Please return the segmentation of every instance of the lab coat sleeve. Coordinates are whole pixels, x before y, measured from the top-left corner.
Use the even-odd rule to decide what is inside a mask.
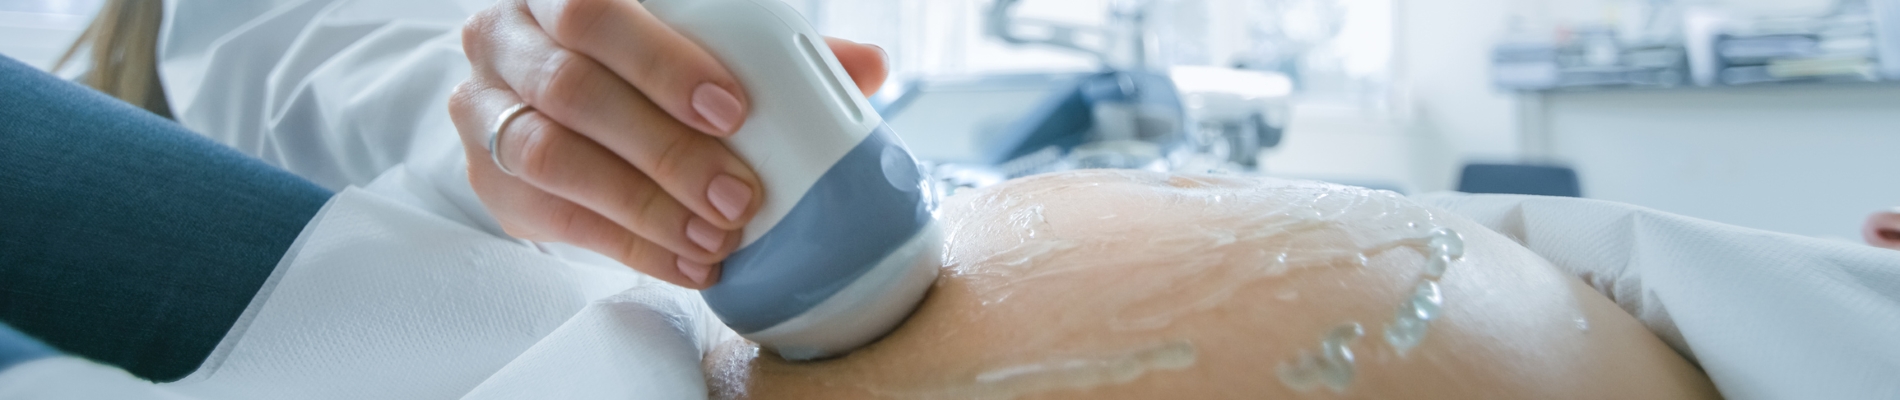
[[[459,26],[482,2],[459,0],[174,0],[167,3],[167,20],[161,31],[160,72],[177,120],[189,128],[333,190],[366,183],[403,161],[439,153],[442,148],[461,146],[446,109],[448,95],[468,74],[468,64],[460,49]]]
[[[1900,346],[1894,336],[1900,332],[1900,251],[1737,227],[1614,202],[1541,196],[1435,194],[1416,197],[1419,201],[1472,219],[1521,243],[1559,267],[1583,279],[1638,319],[1675,349],[1700,365],[1728,399],[1842,398],[1900,398],[1900,380],[1893,379],[1892,371],[1900,371]]]

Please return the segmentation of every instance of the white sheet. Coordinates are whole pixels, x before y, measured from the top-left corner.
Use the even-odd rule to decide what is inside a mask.
[[[1437,194],[1415,197],[1419,201],[1471,218],[1515,240],[1564,269],[1579,276],[1641,320],[1671,346],[1700,364],[1728,399],[1900,399],[1900,296],[1900,251],[1737,227],[1607,201],[1533,196]]]

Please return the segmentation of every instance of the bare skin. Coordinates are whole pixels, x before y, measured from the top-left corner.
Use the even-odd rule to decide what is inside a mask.
[[[945,268],[931,294],[904,325],[877,343],[836,360],[789,363],[742,340],[727,342],[704,363],[714,397],[737,398],[1597,398],[1717,398],[1708,378],[1604,297],[1517,244],[1458,216],[1431,212],[1394,195],[1341,186],[1229,177],[1179,176],[1127,171],[1077,171],[1016,180],[948,200],[943,215],[948,237]],[[1424,279],[1425,251],[1413,238],[1436,227],[1462,233],[1465,254],[1438,279],[1445,305],[1418,346],[1403,350],[1383,337],[1398,308]],[[1322,335],[1357,324],[1365,335],[1346,343],[1353,355],[1351,380],[1341,388],[1291,384],[1280,377],[1304,355],[1319,354]]]
[[[1863,235],[1865,242],[1872,246],[1900,250],[1900,206],[1894,209],[1871,214],[1863,228]]]

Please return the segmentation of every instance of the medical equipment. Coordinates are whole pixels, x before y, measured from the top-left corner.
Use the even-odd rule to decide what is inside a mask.
[[[880,114],[914,151],[913,155],[924,162],[988,165],[989,148],[998,141],[1004,129],[1024,117],[1058,90],[1070,88],[1084,73],[1034,73],[1030,74],[1004,74],[923,78],[885,87],[879,92],[890,97],[888,102],[877,105]]]
[[[932,164],[931,173],[941,188],[974,187],[1008,178],[1072,169],[1111,168],[1163,171],[1251,171],[1258,167],[1258,153],[1277,144],[1287,120],[1286,98],[1292,93],[1292,83],[1284,74],[1213,67],[1164,67],[1153,61],[1154,2],[1124,2],[1111,7],[1109,22],[1102,26],[1079,26],[1015,16],[1012,11],[1020,0],[1004,0],[989,4],[983,27],[989,37],[1008,44],[1037,46],[1086,55],[1101,64],[1101,72],[930,78],[910,83],[883,111],[915,143],[932,143],[917,154]]]
[[[1166,170],[1168,155],[1186,145],[1186,122],[1178,91],[1169,77],[1149,71],[1147,48],[1147,11],[1138,1],[1120,5],[1111,11],[1111,22],[1104,27],[1081,27],[1012,16],[1012,9],[1021,0],[1002,0],[991,4],[984,25],[989,36],[1015,45],[1037,45],[1079,52],[1096,58],[1106,71],[1079,78],[1069,86],[1056,91],[1014,123],[1004,128],[998,138],[986,151],[987,161],[1009,176],[1024,176],[1051,171],[1079,168],[1124,168]]]
[[[1196,152],[1208,160],[1223,162],[1246,169],[1256,170],[1260,167],[1259,156],[1262,151],[1278,146],[1291,119],[1291,107],[1288,101],[1293,91],[1293,83],[1287,75],[1277,72],[1198,66],[1176,66],[1169,69],[1169,75],[1182,99],[1191,128],[1188,137]]]
[[[742,246],[724,262],[720,282],[703,292],[703,298],[720,319],[740,334],[792,361],[837,356],[881,337],[908,316],[935,279],[940,263],[941,240],[934,219],[935,199],[916,161],[864,98],[819,35],[790,7],[776,0],[650,0],[642,3],[655,16],[702,45],[730,68],[750,93],[751,115],[726,143],[758,172],[765,187],[764,205],[746,228]]]

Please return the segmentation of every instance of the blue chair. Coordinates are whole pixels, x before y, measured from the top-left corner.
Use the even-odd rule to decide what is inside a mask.
[[[1555,166],[1506,164],[1488,164],[1474,163],[1465,165],[1461,174],[1457,190],[1461,192],[1472,193],[1515,194],[1572,197],[1581,197],[1580,182],[1576,172],[1572,168]]]

